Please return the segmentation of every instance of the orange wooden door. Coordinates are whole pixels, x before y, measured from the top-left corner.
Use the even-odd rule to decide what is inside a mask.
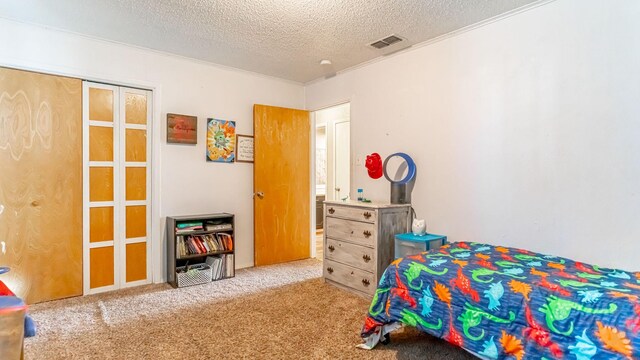
[[[254,193],[254,261],[256,266],[286,262],[310,257],[310,120],[308,111],[260,105],[254,105]]]
[[[0,68],[0,242],[5,253],[0,252],[0,266],[10,266],[12,271],[0,277],[10,288],[30,304],[73,296],[82,295],[82,135],[82,85],[81,80],[4,68]]]

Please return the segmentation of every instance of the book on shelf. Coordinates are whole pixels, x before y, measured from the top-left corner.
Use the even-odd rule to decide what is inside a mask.
[[[226,251],[233,251],[233,238],[230,234],[224,233],[219,233],[217,234],[187,235],[180,235],[176,237],[176,257],[180,258],[186,256],[203,254]]]
[[[233,277],[235,275],[234,262],[234,254],[227,254],[223,255],[208,256],[205,261],[212,269],[212,279],[217,280],[229,277]]]
[[[217,236],[220,240],[225,249],[229,250],[233,250],[233,239],[231,235],[227,233],[218,233]]]
[[[208,223],[204,225],[204,226],[207,231],[232,231],[233,227],[231,223],[215,224]]]
[[[201,222],[188,222],[186,223],[181,223],[177,224],[175,230],[177,234],[187,234],[198,231],[209,231],[213,232],[222,231],[233,231],[233,225],[228,223],[222,224],[205,224]]]
[[[200,231],[204,230],[204,224],[201,222],[183,222],[185,223],[180,223],[176,224],[176,234],[181,234],[188,233],[196,231]]]
[[[181,222],[176,224],[176,228],[178,229],[182,229],[194,227],[202,227],[204,223],[197,221],[194,222]]]
[[[228,254],[227,256],[226,254],[227,264],[227,270],[225,278],[226,277],[231,277],[235,276],[234,258],[234,254]]]

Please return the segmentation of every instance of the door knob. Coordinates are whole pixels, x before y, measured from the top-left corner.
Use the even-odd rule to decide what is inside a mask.
[[[264,193],[262,192],[256,192],[255,194],[254,192],[254,197],[256,196],[261,199],[265,198],[264,197]]]

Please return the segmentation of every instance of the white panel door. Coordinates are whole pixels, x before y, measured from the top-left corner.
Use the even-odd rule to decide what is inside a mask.
[[[152,93],[148,91],[88,82],[83,83],[83,153],[84,169],[83,220],[84,224],[83,243],[83,291],[85,295],[150,283],[151,277],[150,256],[151,252],[150,229],[150,179],[151,139],[150,135]]]
[[[341,189],[340,196],[345,197],[349,194],[350,184],[350,122],[347,121],[335,123],[334,138],[334,145],[335,149],[334,153],[335,159],[334,164],[335,168],[334,173],[334,179],[335,187]],[[351,194],[351,198],[355,197],[355,194]]]

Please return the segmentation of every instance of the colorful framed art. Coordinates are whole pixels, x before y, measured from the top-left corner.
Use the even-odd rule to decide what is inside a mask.
[[[221,120],[220,119],[208,118],[207,125],[207,151],[206,158],[208,162],[216,162],[231,163],[235,161],[235,146],[236,142],[235,121]]]
[[[197,144],[197,117],[195,116],[184,115],[168,113],[167,116],[167,143],[180,144]]]

